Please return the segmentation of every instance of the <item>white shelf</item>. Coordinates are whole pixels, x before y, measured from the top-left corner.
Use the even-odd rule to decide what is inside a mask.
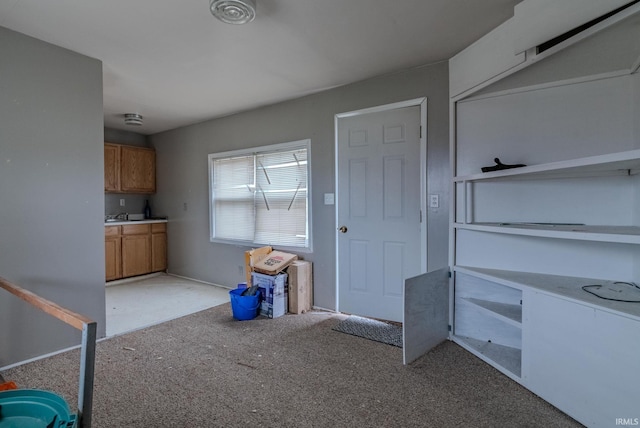
[[[497,366],[517,378],[521,378],[521,356],[522,352],[520,349],[497,344],[491,342],[483,341],[468,337],[460,336],[453,336],[454,341],[478,356],[486,362],[494,366]]]
[[[592,225],[562,225],[526,223],[455,223],[453,227],[460,229],[496,233],[551,238],[630,244],[640,244],[640,227],[634,226],[614,226]]]
[[[522,321],[522,310],[520,305],[516,305],[491,301],[474,298],[462,298],[465,300],[481,308],[492,316],[493,316],[516,327],[521,327]]]
[[[596,176],[608,174],[618,174],[631,175],[637,173],[640,168],[640,149],[608,154],[568,160],[491,172],[466,175],[454,177],[454,182],[476,181],[511,178],[542,178]]]
[[[613,283],[615,281],[589,278],[572,277],[544,274],[471,267],[455,266],[453,270],[507,286],[522,290],[531,289],[560,297],[573,302],[585,305],[636,320],[640,322],[640,303],[631,303],[602,299],[595,296],[583,290],[582,286],[588,285]]]

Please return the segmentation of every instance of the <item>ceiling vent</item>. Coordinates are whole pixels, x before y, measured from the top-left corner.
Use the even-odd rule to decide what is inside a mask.
[[[128,114],[124,114],[124,122],[126,125],[139,126],[143,125],[143,118],[140,114],[134,113],[126,113]]]
[[[254,20],[256,15],[256,4],[255,0],[210,0],[210,9],[212,14],[218,19],[226,23],[233,24],[243,24],[248,23]]]

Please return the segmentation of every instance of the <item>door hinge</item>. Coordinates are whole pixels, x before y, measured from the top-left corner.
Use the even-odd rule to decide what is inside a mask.
[[[448,273],[448,277],[451,278],[452,277],[452,273],[450,270]]]
[[[452,326],[450,325],[448,325],[448,331],[452,331]]]
[[[419,134],[420,134],[419,138],[422,138],[422,126],[420,126],[419,129]]]
[[[419,215],[419,222],[422,223],[423,221],[423,216],[422,218],[423,214],[421,209]]]

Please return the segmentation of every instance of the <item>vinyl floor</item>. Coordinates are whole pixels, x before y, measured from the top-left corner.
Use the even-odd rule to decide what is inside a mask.
[[[143,328],[174,319],[216,306],[229,302],[229,290],[222,287],[202,283],[166,274],[148,276],[138,280],[127,280],[110,283],[106,288],[106,333],[108,337],[125,333]]]

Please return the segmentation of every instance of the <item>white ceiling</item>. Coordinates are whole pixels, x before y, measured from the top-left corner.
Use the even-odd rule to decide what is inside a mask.
[[[0,25],[103,61],[105,126],[150,134],[273,103],[396,71],[447,59],[510,17],[517,0],[257,0],[257,19],[251,23],[241,26],[223,24],[210,14],[208,0],[0,0]],[[124,126],[122,114],[137,112],[144,116],[144,125],[139,127]]]

